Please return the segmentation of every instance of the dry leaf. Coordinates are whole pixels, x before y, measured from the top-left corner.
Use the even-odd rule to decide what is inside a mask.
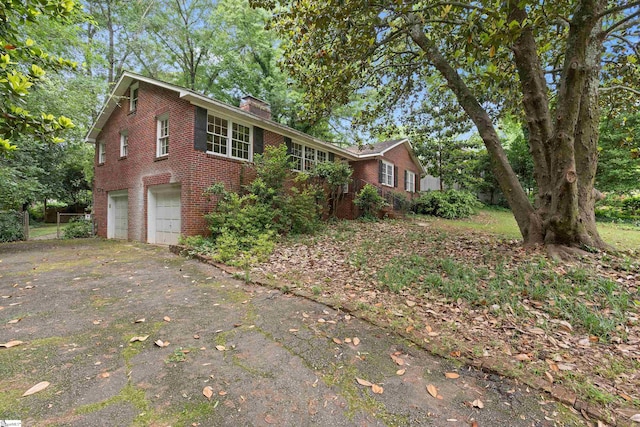
[[[548,380],[552,383],[554,382],[554,378],[551,373],[550,374],[547,370],[545,373],[545,374]]]
[[[479,427],[479,426],[478,422],[474,420],[473,422],[472,420],[471,427]]]
[[[103,379],[106,378],[110,377],[110,373],[108,372],[104,372],[100,374],[99,373],[98,377]]]
[[[98,325],[103,321],[99,320],[94,320],[91,322],[95,325]]]
[[[219,351],[225,351],[226,349],[227,348],[223,345],[216,345],[215,348]]]
[[[350,343],[352,342],[351,338],[345,338],[344,341],[346,343]]]
[[[341,340],[337,338],[334,338],[332,339],[334,343],[338,344],[342,344],[342,341]]]
[[[227,392],[225,391],[221,391],[218,393],[220,396],[224,396],[227,395]]]
[[[437,389],[433,384],[429,384],[428,386],[427,384],[427,390],[432,397],[437,398],[438,394],[438,390]]]
[[[461,352],[458,350],[459,351],[454,351],[450,352],[450,355],[453,357],[457,358],[461,356]]]
[[[169,322],[171,321],[171,318],[169,316],[165,316],[163,319],[164,321]]]
[[[293,328],[288,330],[290,331],[288,332],[295,333],[293,332],[297,332],[300,330],[298,329]]]
[[[150,335],[146,335],[144,336],[135,336],[130,339],[130,343],[138,341],[142,342],[146,340],[149,336]]]
[[[366,380],[362,379],[356,377],[356,380],[358,383],[359,384],[366,387],[370,387],[374,384]]]
[[[308,318],[309,316],[307,313],[303,312],[302,314],[303,318]]]
[[[373,393],[378,394],[383,394],[384,390],[383,387],[380,386],[376,384],[372,384],[371,388]]]
[[[530,358],[527,354],[522,353],[515,356],[514,357],[516,360],[521,361],[528,361],[532,360]]]
[[[406,305],[409,307],[414,307],[416,304],[416,302],[411,300],[406,300]]]
[[[133,322],[136,323],[143,323],[147,320],[144,318],[139,318],[141,319],[137,319]]]
[[[633,399],[628,395],[622,392],[619,392],[619,396],[626,400],[627,401],[632,401]]]
[[[156,345],[161,348],[166,347],[170,344],[167,340],[167,342],[163,342],[162,340],[157,340],[153,343]]]
[[[390,356],[395,363],[400,366],[403,366],[405,363],[403,359],[393,354]]]
[[[454,372],[446,372],[445,375],[446,378],[451,379],[456,379],[460,377],[460,375]]]
[[[273,415],[267,414],[264,419],[266,423],[271,424],[272,424],[276,423],[276,419],[272,416]]]
[[[640,413],[638,414],[636,414],[631,417],[630,416],[630,420],[636,422],[640,422]]]
[[[19,317],[18,319],[14,319],[7,322],[7,324],[14,324],[18,323],[21,319]]]
[[[10,348],[11,347],[17,346],[24,343],[22,341],[14,340],[13,340],[3,344],[0,344],[0,347]]]
[[[23,397],[31,395],[39,392],[47,388],[50,384],[49,382],[45,381],[44,381],[35,385],[26,391],[22,396]]]
[[[324,323],[326,322],[325,319],[321,318],[320,317],[317,321],[319,322],[317,323]]]
[[[545,333],[545,331],[543,329],[538,327],[534,327],[529,329],[529,332],[536,335],[544,335]]]
[[[211,386],[207,386],[203,388],[202,393],[207,399],[211,399],[211,398],[213,395],[213,390]]]
[[[479,399],[477,399],[472,402],[472,406],[481,409],[485,408],[484,407],[484,403]]]
[[[353,342],[354,346],[358,346],[360,342],[360,339],[358,337],[354,337],[353,340]]]
[[[200,336],[198,334],[194,334],[193,337],[195,339],[200,339]]]
[[[401,370],[397,370],[396,373],[397,375],[401,376],[405,374],[406,370],[404,369],[399,369]]]

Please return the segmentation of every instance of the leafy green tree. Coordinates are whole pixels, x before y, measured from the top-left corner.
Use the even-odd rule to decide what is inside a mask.
[[[68,24],[75,22],[79,17],[80,5],[72,0],[1,0],[0,5],[0,156],[16,148],[15,144],[20,135],[31,134],[38,138],[60,141],[57,135],[63,130],[73,127],[72,121],[64,116],[56,117],[44,111],[31,111],[25,108],[24,98],[44,80],[47,70],[56,71],[76,68],[75,62],[50,55],[34,43],[33,39],[24,36],[24,26],[31,23],[39,23],[45,26],[47,21]]]
[[[337,207],[344,195],[344,187],[350,183],[353,172],[352,168],[346,162],[333,162],[332,161],[319,163],[310,173],[311,177],[319,179],[321,183],[327,187],[328,193],[328,199],[331,203],[330,208],[329,215],[334,218],[337,214]]]
[[[600,127],[600,136],[598,147],[600,153],[598,170],[596,176],[596,184],[601,191],[611,191],[623,193],[629,193],[640,190],[640,113],[631,114],[622,114],[603,120]]]
[[[388,120],[397,115],[399,106],[420,103],[437,75],[440,87],[448,89],[477,129],[492,160],[493,173],[507,199],[526,244],[544,243],[552,245],[606,247],[596,228],[594,210],[597,193],[594,189],[597,155],[598,126],[600,114],[598,96],[602,73],[603,55],[617,48],[616,57],[635,55],[631,47],[619,39],[632,38],[639,28],[640,15],[637,2],[598,0],[580,0],[569,2],[476,1],[472,2],[384,1],[375,3],[356,0],[330,0],[319,2],[292,0],[254,0],[253,4],[278,10],[273,24],[285,40],[285,67],[307,90],[306,105],[319,114],[327,114],[336,105],[346,103],[354,94],[373,88],[379,93],[379,101],[370,106],[371,116],[384,116]],[[538,191],[535,204],[531,203],[508,159],[495,124],[498,114],[512,112],[525,118]],[[608,76],[619,75],[626,70],[604,68]],[[630,87],[635,74],[628,71]],[[625,63],[635,67],[630,58]]]

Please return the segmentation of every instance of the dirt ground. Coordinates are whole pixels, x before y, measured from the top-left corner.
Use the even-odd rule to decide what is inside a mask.
[[[23,426],[330,426],[424,425],[429,426],[526,426],[586,425],[575,412],[509,380],[489,375],[433,356],[388,331],[312,301],[238,281],[214,267],[171,254],[167,248],[133,243],[91,239],[71,241],[35,241],[0,245],[0,419],[21,420]],[[51,383],[46,389],[22,398],[24,392],[42,380]],[[12,341],[23,341],[18,346],[2,347]]]

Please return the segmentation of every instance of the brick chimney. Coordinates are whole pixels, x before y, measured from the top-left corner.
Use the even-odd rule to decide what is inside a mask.
[[[266,102],[252,96],[246,96],[241,99],[239,108],[244,111],[251,113],[268,120],[271,120],[271,114],[270,105]]]

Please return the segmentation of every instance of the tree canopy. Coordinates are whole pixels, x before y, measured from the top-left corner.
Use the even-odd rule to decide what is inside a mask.
[[[633,89],[637,76],[637,43],[640,15],[640,1],[581,0],[572,2],[481,1],[463,2],[444,1],[366,2],[355,0],[330,0],[322,2],[307,0],[257,0],[251,3],[275,10],[273,25],[284,39],[285,59],[283,66],[308,90],[307,106],[317,114],[328,114],[335,105],[346,103],[353,95],[375,90],[377,101],[368,105],[362,120],[390,119],[399,115],[406,117],[418,112],[426,118],[437,114],[426,95],[435,91],[448,91],[477,129],[492,160],[494,174],[513,212],[526,243],[541,243],[577,246],[605,247],[595,227],[594,205],[598,195],[593,186],[597,162],[598,127],[600,116],[599,94],[601,83],[612,84],[621,92],[626,88]],[[495,124],[500,115],[507,112],[526,121],[529,147],[534,163],[534,174],[538,190],[535,204],[531,204],[507,157]]]

